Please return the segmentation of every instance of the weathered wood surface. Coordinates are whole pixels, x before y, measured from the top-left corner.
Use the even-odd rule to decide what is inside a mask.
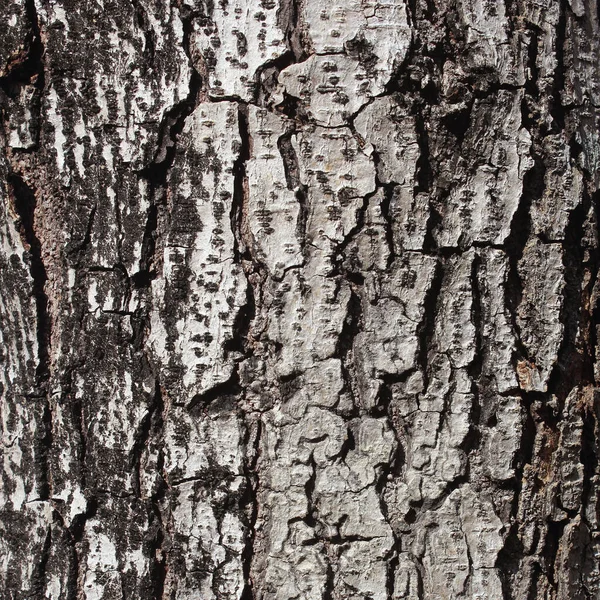
[[[556,600],[600,598],[600,437],[598,271],[600,48],[598,4],[591,0],[222,0],[97,0],[0,0],[3,30],[0,36],[0,287],[2,482],[0,489],[0,597],[59,600],[246,600],[453,599]]]

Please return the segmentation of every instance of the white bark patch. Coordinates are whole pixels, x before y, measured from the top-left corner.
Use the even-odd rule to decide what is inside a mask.
[[[318,124],[331,127],[345,124],[350,116],[356,113],[372,98],[382,93],[393,72],[402,62],[408,51],[411,40],[411,32],[407,22],[405,2],[365,2],[335,3],[325,6],[313,0],[303,4],[302,14],[315,53],[304,62],[292,65],[283,70],[280,75],[281,91],[299,99],[310,117]]]
[[[255,77],[260,67],[280,57],[287,50],[283,32],[278,25],[277,14],[280,7],[276,0],[263,1],[258,5],[247,0],[234,0],[230,2],[214,3],[211,10],[207,16],[194,20],[190,42],[192,59],[197,70],[201,73],[208,73],[209,94],[215,98],[235,96],[247,102],[254,97]]]
[[[248,224],[258,258],[266,264],[273,276],[279,278],[285,270],[302,264],[301,246],[298,237],[300,206],[296,196],[299,188],[291,189],[286,184],[286,173],[283,159],[278,146],[279,139],[286,133],[286,121],[266,110],[250,106],[249,111],[249,134],[252,141],[251,154],[247,164],[248,188]]]
[[[299,161],[300,171],[300,181],[308,187],[308,208],[307,231],[308,242],[313,245],[322,253],[326,254],[334,243],[340,243],[357,223],[357,211],[362,205],[364,196],[375,190],[375,172],[372,156],[372,147],[367,144],[361,144],[353,135],[350,129],[344,127],[333,130],[320,127],[307,127],[291,139]]]
[[[521,333],[521,339],[528,352],[528,358],[521,360],[516,369],[521,388],[527,391],[546,391],[549,376],[557,360],[564,327],[559,318],[563,304],[563,291],[565,284],[562,260],[563,252],[560,244],[545,244],[535,237],[526,247],[519,265],[524,281],[523,298],[518,310],[517,319]]]

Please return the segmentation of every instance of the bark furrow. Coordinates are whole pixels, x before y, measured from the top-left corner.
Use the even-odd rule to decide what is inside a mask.
[[[0,0],[0,13],[8,25],[0,41],[0,420],[2,436],[2,485],[0,489],[0,595],[6,599],[87,600],[281,600],[586,599],[600,596],[600,402],[598,238],[600,183],[600,37],[598,5],[594,0],[330,0],[211,0],[108,0],[97,2]]]

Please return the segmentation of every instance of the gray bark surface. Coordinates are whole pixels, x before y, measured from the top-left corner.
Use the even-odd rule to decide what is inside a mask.
[[[10,600],[438,600],[589,600],[600,597],[600,440],[598,262],[600,57],[599,6],[594,0],[171,0],[0,0],[0,411],[2,478],[0,489],[0,597]]]

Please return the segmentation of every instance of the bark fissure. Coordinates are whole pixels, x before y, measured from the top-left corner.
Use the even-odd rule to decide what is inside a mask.
[[[33,139],[33,144],[28,148],[19,148],[20,151],[32,152],[38,147],[41,123],[42,97],[45,87],[44,45],[40,30],[40,25],[34,0],[26,0],[23,6],[27,24],[27,32],[26,37],[23,41],[23,49],[11,57],[12,61],[8,64],[4,75],[0,76],[0,106],[0,113],[4,122],[9,115],[11,107],[2,96],[5,95],[12,100],[16,97],[24,86],[31,85],[35,91],[31,103],[34,117],[29,125],[29,129]]]
[[[598,68],[598,12],[593,3],[567,0],[542,8],[515,0],[495,4],[481,0],[332,1],[278,0],[155,5],[144,0],[118,0],[112,9],[8,0],[2,8],[9,26],[0,46],[0,95],[3,155],[0,159],[0,333],[0,401],[3,459],[0,523],[0,591],[12,598],[132,597],[229,600],[464,599],[475,597],[537,600],[593,597],[598,590],[598,313]]]
[[[19,175],[12,173],[8,178],[13,194],[14,209],[18,217],[18,225],[24,246],[29,252],[30,272],[33,283],[32,290],[36,305],[37,324],[38,362],[36,369],[36,375],[39,386],[43,389],[44,383],[49,377],[49,367],[51,328],[51,323],[48,311],[48,297],[45,290],[45,286],[48,278],[42,255],[42,248],[36,229],[36,210],[37,200],[35,190],[31,189]]]

